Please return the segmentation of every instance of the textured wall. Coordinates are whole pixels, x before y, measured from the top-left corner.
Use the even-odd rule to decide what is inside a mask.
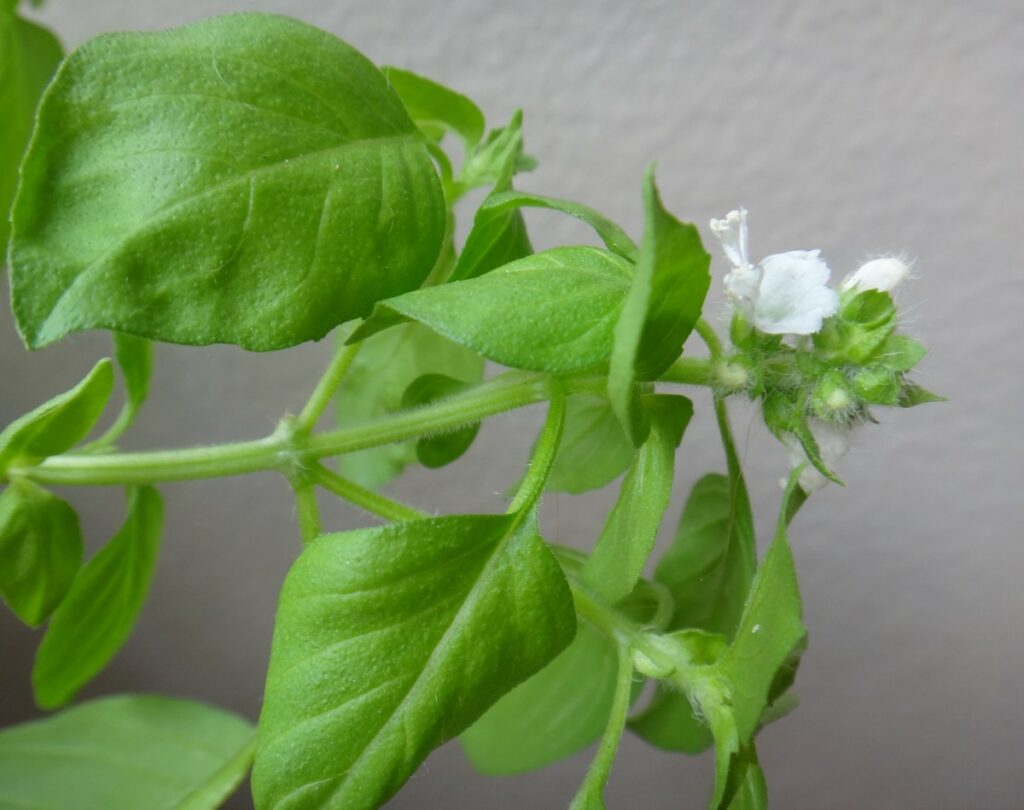
[[[348,39],[375,60],[409,67],[468,92],[498,124],[518,106],[525,110],[528,148],[542,163],[522,187],[587,202],[639,232],[639,180],[646,162],[657,158],[662,192],[670,209],[700,224],[742,203],[750,209],[754,254],[818,246],[840,276],[872,252],[896,251],[916,258],[918,278],[901,293],[907,325],[933,349],[920,374],[925,385],[951,397],[949,404],[884,415],[840,468],[848,486],[815,496],[793,529],[812,643],[799,677],[800,709],[760,738],[774,808],[1016,808],[1024,792],[1019,760],[1024,738],[1020,672],[1024,669],[1022,503],[1024,432],[1020,316],[1024,306],[1021,241],[1024,123],[1024,7],[1019,0],[860,2],[617,2],[613,0],[394,2],[387,0],[179,0],[175,2],[50,0],[42,16],[71,45],[106,30],[166,27],[216,13],[250,8],[291,13]],[[277,589],[297,547],[287,487],[271,476],[164,488],[169,516],[156,583],[136,636],[88,694],[150,689],[205,699],[256,717]],[[159,348],[153,398],[128,441],[135,448],[262,436],[285,409],[297,410],[330,352],[325,344],[262,357],[230,349]],[[584,754],[541,774],[497,781],[474,775],[455,745],[435,754],[391,807],[563,807],[587,764]],[[445,471],[411,473],[393,492],[425,507],[493,509],[522,461],[540,414],[533,409],[494,421],[466,461]],[[80,336],[29,357],[6,316],[0,322],[0,424],[76,381],[108,345],[104,336]],[[675,760],[627,739],[609,791],[611,808],[700,808],[710,784],[711,759]],[[37,637],[0,615],[0,722],[33,717],[27,674]],[[735,411],[761,527],[769,525],[786,459],[750,412]],[[613,492],[588,498],[553,498],[547,505],[546,533],[561,542],[590,543]],[[687,438],[672,521],[695,477],[721,462],[704,398],[698,395],[699,417]],[[120,494],[71,492],[93,545],[111,534],[121,519]],[[583,227],[541,214],[530,221],[540,246],[588,238]],[[342,507],[330,506],[326,525],[346,528],[362,519]],[[716,283],[710,313],[725,310]]]

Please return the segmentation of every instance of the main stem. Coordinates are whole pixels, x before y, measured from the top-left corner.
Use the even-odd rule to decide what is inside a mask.
[[[304,436],[288,419],[270,436],[260,440],[175,450],[97,455],[71,454],[49,458],[37,465],[10,468],[7,475],[52,485],[95,485],[144,484],[234,476],[263,471],[275,471],[289,475],[321,458],[360,450],[461,427],[494,415],[548,399],[551,391],[551,378],[542,374],[511,372],[449,398],[419,408],[379,418],[360,426]],[[586,390],[594,384],[582,378],[568,384],[572,390]]]

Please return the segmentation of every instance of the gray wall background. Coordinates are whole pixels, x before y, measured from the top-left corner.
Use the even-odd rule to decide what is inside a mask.
[[[903,413],[885,412],[840,467],[848,486],[815,496],[793,531],[812,643],[797,682],[803,705],[760,737],[774,808],[1017,808],[1024,800],[1020,756],[1024,746],[1022,549],[1024,421],[1020,327],[1024,301],[1021,188],[1024,184],[1024,5],[1019,1],[701,2],[354,0],[179,0],[175,3],[50,0],[40,16],[71,46],[108,29],[155,29],[244,8],[290,13],[345,37],[376,61],[402,65],[457,87],[477,100],[496,126],[522,106],[529,149],[541,162],[522,187],[591,204],[640,233],[639,181],[645,164],[656,158],[666,204],[699,225],[742,203],[750,209],[753,253],[820,247],[837,277],[871,254],[896,251],[916,259],[917,278],[900,293],[906,325],[932,348],[919,379],[952,401]],[[165,487],[168,521],[154,589],[134,638],[86,695],[143,689],[204,699],[256,718],[277,590],[298,545],[287,486],[272,476]],[[153,396],[126,444],[138,449],[240,439],[266,434],[285,410],[297,411],[331,353],[327,343],[260,357],[229,348],[159,347]],[[497,780],[476,776],[454,744],[434,754],[390,808],[564,807],[589,761],[589,752],[536,775]],[[522,462],[541,413],[531,409],[489,422],[469,457],[443,472],[414,471],[390,491],[425,508],[495,510]],[[96,357],[110,352],[105,335],[78,336],[29,357],[5,315],[0,321],[0,422],[4,423],[78,380]],[[611,808],[701,808],[710,785],[712,760],[668,757],[627,737],[608,792]],[[762,530],[770,526],[786,457],[747,408],[733,409]],[[4,724],[34,717],[28,680],[36,635],[0,614],[0,719]],[[555,497],[546,503],[545,530],[551,540],[586,545],[592,541],[615,492],[579,498]],[[672,523],[693,480],[723,463],[711,428],[708,398],[697,392],[698,415],[684,445]],[[90,547],[110,536],[122,518],[120,492],[65,492],[80,509]],[[529,220],[539,247],[590,239],[585,229],[551,214]],[[366,520],[342,505],[324,503],[328,528],[353,527]],[[725,310],[718,282],[709,298],[712,317]]]

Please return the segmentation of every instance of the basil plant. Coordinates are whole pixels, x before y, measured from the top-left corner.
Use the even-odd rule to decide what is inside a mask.
[[[787,526],[809,494],[832,481],[853,432],[869,428],[876,408],[907,407],[938,399],[910,378],[926,349],[902,331],[893,293],[909,270],[899,257],[875,258],[830,287],[830,269],[818,251],[792,251],[753,260],[742,207],[711,222],[732,315],[724,336],[702,318],[712,262],[698,229],[665,209],[651,170],[638,183],[646,219],[638,239],[587,205],[515,189],[516,177],[535,163],[523,150],[522,115],[493,127],[467,96],[401,68],[379,67],[331,34],[286,17],[238,13],[163,32],[101,35],[63,59],[55,37],[0,3],[0,200],[14,320],[27,347],[34,350],[85,330],[108,330],[114,347],[79,383],[8,425],[0,437],[0,597],[21,621],[43,629],[31,676],[37,705],[53,715],[0,731],[0,806],[122,810],[217,807],[249,773],[258,810],[369,810],[387,803],[435,748],[454,738],[484,774],[510,774],[539,768],[599,743],[571,809],[598,810],[622,734],[683,754],[715,751],[711,810],[765,808],[768,791],[757,753],[757,733],[794,706],[793,684],[807,638]],[[282,585],[262,709],[257,725],[200,702],[123,694],[76,703],[76,693],[109,663],[132,632],[159,557],[164,484],[271,470],[294,492],[301,551]],[[264,438],[212,446],[123,453],[117,444],[146,399],[154,342],[278,351],[330,336],[338,349],[304,406]],[[488,417],[541,402],[547,415],[518,484],[486,514],[433,514],[384,496],[379,488],[412,464],[437,468],[458,461]],[[751,506],[726,412],[729,397],[749,397],[790,456],[774,536],[758,561]],[[670,500],[677,452],[695,410],[686,390],[709,388],[723,451],[721,467],[696,481],[667,551],[650,559]],[[537,507],[548,492],[581,493],[619,481],[617,498],[588,554],[546,542]],[[51,487],[123,487],[124,526],[88,560],[75,511]],[[575,217],[594,229],[595,243],[533,251],[522,213],[526,207]],[[316,491],[331,492],[380,519],[377,527],[337,532],[320,523]],[[453,239],[455,211],[464,194],[485,189],[461,247]],[[117,384],[124,387],[124,406],[102,435],[92,435]],[[692,332],[704,348],[682,354]]]

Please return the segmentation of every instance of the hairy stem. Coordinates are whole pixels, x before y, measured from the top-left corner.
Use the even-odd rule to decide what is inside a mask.
[[[461,427],[494,415],[548,399],[551,394],[552,378],[542,374],[510,372],[453,396],[422,407],[379,418],[360,426],[305,436],[286,420],[273,435],[259,440],[185,449],[96,455],[74,454],[51,457],[37,465],[13,467],[8,470],[8,475],[50,485],[100,485],[143,484],[233,476],[269,470],[289,475],[318,459]],[[569,381],[569,390],[589,390],[595,386],[592,380]]]
[[[407,521],[425,518],[428,514],[366,488],[332,471],[321,464],[316,464],[308,473],[309,479],[336,495],[369,513],[391,521]]]
[[[329,403],[356,356],[362,344],[358,343],[352,345],[340,344],[331,361],[306,404],[295,421],[295,429],[300,432],[307,433],[312,430]]]

